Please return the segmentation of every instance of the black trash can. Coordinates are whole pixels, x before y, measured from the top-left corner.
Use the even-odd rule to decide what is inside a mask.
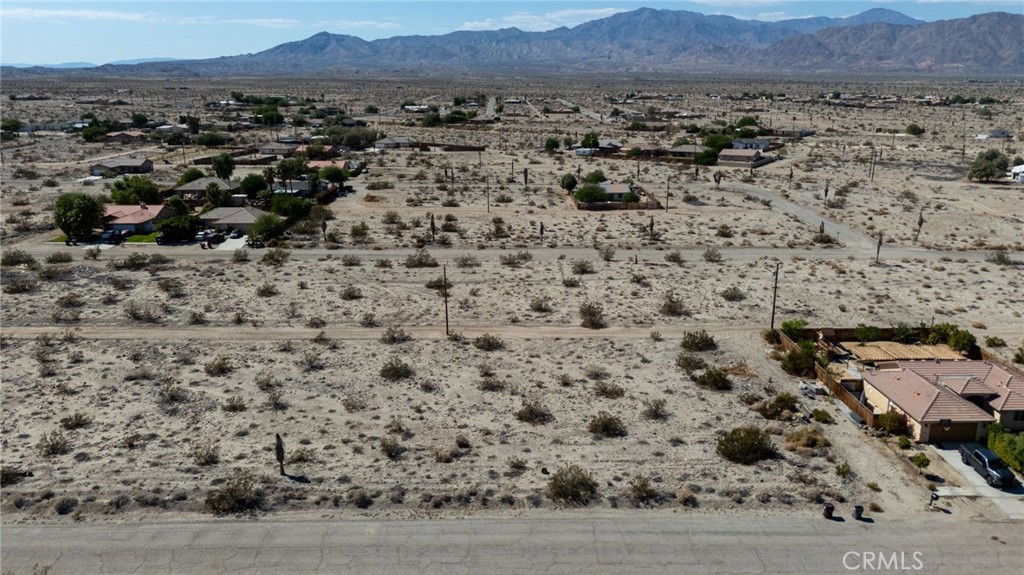
[[[859,520],[863,518],[864,507],[861,505],[855,505],[853,508],[853,515],[854,519]]]
[[[828,519],[832,519],[834,511],[834,505],[831,503],[825,503],[823,506],[823,516]]]

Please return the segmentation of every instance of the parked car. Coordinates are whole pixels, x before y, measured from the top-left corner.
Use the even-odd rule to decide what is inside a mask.
[[[100,235],[100,239],[103,243],[112,244],[118,244],[122,242],[123,238],[121,232],[113,230],[106,230]]]
[[[997,487],[1008,487],[1014,484],[1014,475],[1000,458],[990,450],[982,448],[969,448],[961,444],[959,450],[963,463],[970,465],[983,477],[990,486]]]
[[[225,241],[225,236],[220,233],[215,232],[213,233],[208,233],[206,237],[206,241],[211,244],[217,244],[221,243]]]
[[[194,238],[194,240],[198,242],[202,242],[206,240],[207,236],[207,232],[203,231],[199,231]]]
[[[241,230],[235,229],[230,233],[229,237],[232,239],[238,239],[242,237],[245,235]]]
[[[170,242],[168,242],[163,233],[158,233],[155,239],[156,244],[159,245],[165,245]]]

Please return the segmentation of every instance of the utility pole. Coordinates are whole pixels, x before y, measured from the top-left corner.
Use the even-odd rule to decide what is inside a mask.
[[[770,330],[774,332],[774,324],[776,311],[777,293],[779,270],[781,266],[781,262],[776,262],[776,267],[773,273],[774,282],[770,326]]]
[[[876,251],[876,264],[878,264],[880,259],[880,250],[884,241],[883,232],[879,230]]]
[[[489,191],[489,177],[485,175],[485,184],[486,206],[486,210],[488,214],[490,212]]]
[[[446,264],[443,268],[443,274],[442,291],[444,300],[445,322],[445,331],[446,337],[450,335],[449,326],[448,297],[448,285],[446,273]]]

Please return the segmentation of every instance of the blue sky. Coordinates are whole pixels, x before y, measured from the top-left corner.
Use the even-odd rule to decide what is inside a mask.
[[[874,7],[891,8],[918,19],[930,21],[966,17],[974,14],[996,11],[1024,13],[1024,0],[961,1],[933,0],[879,1],[711,0],[676,1],[660,0],[491,1],[393,0],[357,1],[340,0],[298,1],[226,0],[211,2],[185,0],[163,1],[52,2],[45,0],[21,1],[1,0],[0,19],[2,35],[0,61],[7,63],[51,64],[79,61],[98,63],[152,57],[204,58],[257,52],[288,41],[300,40],[322,31],[353,35],[367,40],[404,35],[437,35],[459,30],[483,30],[513,27],[534,31],[574,25],[641,7],[692,11],[768,21],[811,16],[849,16]]]

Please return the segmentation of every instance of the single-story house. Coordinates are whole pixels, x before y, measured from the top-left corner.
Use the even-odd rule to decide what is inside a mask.
[[[106,136],[107,141],[113,142],[126,143],[135,142],[146,138],[146,134],[140,131],[117,131],[107,133]]]
[[[159,134],[164,135],[168,135],[176,133],[189,133],[189,126],[185,124],[164,124],[155,128],[155,131]]]
[[[696,156],[711,149],[702,145],[690,144],[685,144],[683,145],[667,149],[667,156],[679,158],[695,158]]]
[[[764,151],[770,150],[771,142],[768,138],[738,138],[733,140],[732,144],[732,148],[737,150],[744,149],[754,149]]]
[[[1013,137],[1011,133],[1006,130],[1000,129],[995,129],[985,133],[975,135],[975,139],[979,140],[992,139],[1012,139]]]
[[[416,140],[408,137],[397,136],[393,137],[386,137],[376,141],[373,147],[380,149],[392,149],[418,147],[418,144]]]
[[[365,127],[368,125],[365,121],[352,118],[344,118],[340,121],[340,125],[344,127]]]
[[[243,207],[222,207],[211,210],[200,215],[206,226],[221,230],[232,229],[236,229],[246,233],[250,231],[254,223],[261,217],[269,214],[269,213],[250,206]]]
[[[896,363],[897,368],[913,372],[934,386],[949,390],[980,408],[1009,430],[1018,431],[1024,430],[1024,373],[989,361],[901,361]]]
[[[1019,165],[1011,168],[1010,173],[1010,178],[1019,183],[1024,183],[1024,165]]]
[[[130,231],[138,233],[151,233],[156,231],[156,224],[161,220],[171,217],[175,214],[172,209],[162,204],[151,205],[141,204],[132,204],[126,205],[110,204],[104,206],[104,221],[105,227],[118,231]]]
[[[215,184],[221,190],[226,190],[232,193],[239,189],[239,182],[227,181],[214,177],[202,177],[187,183],[174,187],[173,191],[177,193],[181,198],[187,202],[196,203],[202,203],[206,201],[206,192],[210,185]]]
[[[613,183],[609,181],[604,181],[599,184],[608,196],[608,201],[615,202],[622,202],[627,194],[631,194],[638,195],[635,186],[627,183]]]
[[[262,155],[266,155],[288,157],[295,153],[298,146],[294,144],[271,142],[272,143],[261,144],[258,149],[258,153]]]
[[[893,411],[904,416],[911,438],[918,442],[958,441],[964,442],[978,441],[986,435],[986,425],[995,421],[994,417],[945,386],[934,385],[913,370],[907,369],[887,369],[864,372],[864,398],[875,414],[881,414]]]
[[[744,167],[749,168],[758,167],[774,161],[774,158],[762,156],[761,150],[753,149],[732,149],[726,148],[721,151],[718,156],[718,164],[723,166]]]
[[[91,175],[98,176],[102,176],[110,172],[118,174],[135,174],[150,173],[154,171],[154,166],[152,161],[146,158],[116,158],[102,161],[89,167],[89,171]]]

